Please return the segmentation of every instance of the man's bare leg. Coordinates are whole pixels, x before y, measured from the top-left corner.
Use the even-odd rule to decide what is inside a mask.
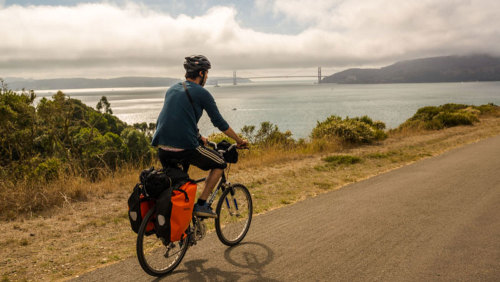
[[[206,179],[205,183],[205,187],[199,199],[203,200],[207,200],[210,194],[213,190],[215,186],[219,181],[222,175],[223,171],[223,169],[212,169]]]

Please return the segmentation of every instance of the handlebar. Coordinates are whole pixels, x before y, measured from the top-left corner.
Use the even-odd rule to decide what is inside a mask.
[[[216,150],[217,148],[217,144],[216,143],[211,141],[207,141],[207,144],[211,146],[212,148]]]
[[[221,152],[219,151],[225,152],[231,150],[235,147],[238,149],[244,149],[248,149],[248,147],[242,148],[238,148],[237,145],[238,144],[233,144],[225,150],[220,150],[217,148],[217,144],[216,143],[211,141],[207,141],[207,144],[217,151]]]

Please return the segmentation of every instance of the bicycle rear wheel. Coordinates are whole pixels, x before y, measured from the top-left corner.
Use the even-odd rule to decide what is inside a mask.
[[[218,202],[216,209],[217,218],[215,220],[216,233],[220,241],[224,244],[229,246],[233,246],[239,243],[246,235],[249,229],[252,217],[253,209],[251,196],[247,188],[241,184],[233,184],[224,191]]]
[[[144,271],[150,275],[159,277],[167,274],[173,271],[181,262],[188,248],[188,236],[180,241],[176,242],[169,242],[166,247],[160,238],[154,233],[149,235],[146,231],[147,224],[154,221],[154,213],[155,209],[151,208],[144,218],[139,229],[136,248],[139,262]]]

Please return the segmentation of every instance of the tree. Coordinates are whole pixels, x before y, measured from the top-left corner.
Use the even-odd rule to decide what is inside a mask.
[[[35,96],[34,92],[30,91],[29,93],[23,92],[19,94],[6,88],[2,81],[2,88],[0,92],[0,164],[5,165],[13,161],[18,161],[22,162],[32,156],[33,152],[33,143],[36,133],[36,112],[33,103]]]
[[[153,124],[142,123],[136,126],[142,130],[136,130],[112,115],[108,100],[103,96],[98,104],[98,108],[104,112],[97,111],[78,100],[70,98],[59,90],[51,99],[43,98],[34,106],[35,95],[33,91],[18,93],[8,89],[0,78],[0,182],[8,179],[14,186],[21,179],[36,182],[42,180],[50,181],[56,179],[62,172],[85,176],[95,179],[103,174],[114,171],[124,164],[142,165],[151,161],[154,153],[150,144],[150,129],[154,128]]]
[[[106,96],[102,96],[98,103],[97,102],[96,108],[100,113],[103,108],[104,108],[104,113],[110,114],[114,114],[113,113],[111,109],[110,103],[108,101]]]
[[[150,148],[149,141],[143,133],[131,127],[129,127],[122,131],[121,137],[128,150],[128,159],[134,163],[139,162],[149,162],[152,157],[150,154]]]

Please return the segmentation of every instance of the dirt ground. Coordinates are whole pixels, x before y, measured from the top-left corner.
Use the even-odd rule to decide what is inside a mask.
[[[84,202],[66,202],[62,207],[56,207],[44,215],[0,223],[0,268],[3,281],[16,280],[53,280],[71,278],[89,270],[134,256],[136,235],[130,229],[127,214],[127,198],[137,179],[138,172],[123,171],[107,182],[117,187],[109,193],[97,193]],[[233,182],[243,182],[250,190],[253,196],[255,213],[263,213],[332,190],[339,189],[347,184],[371,177],[425,158],[437,155],[454,148],[500,134],[500,118],[488,118],[473,126],[465,126],[414,135],[394,135],[379,144],[349,149],[335,153],[360,157],[361,162],[355,164],[333,166],[322,160],[329,153],[307,155],[274,164],[264,168],[252,165],[244,168],[244,160],[231,173],[229,179]],[[201,176],[201,172],[194,172],[195,176]],[[99,184],[94,188],[99,192]]]

